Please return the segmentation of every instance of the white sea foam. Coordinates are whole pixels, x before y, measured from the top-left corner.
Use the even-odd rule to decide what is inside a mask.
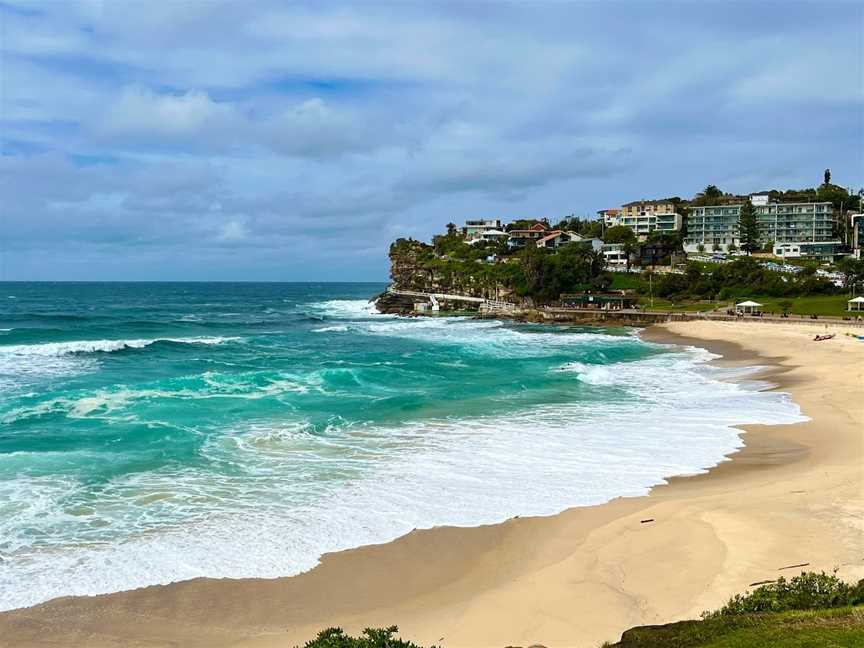
[[[126,411],[130,405],[143,401],[227,399],[258,400],[288,394],[306,393],[313,389],[320,389],[320,378],[314,375],[305,379],[295,376],[278,376],[255,382],[254,377],[232,376],[208,372],[199,377],[202,384],[183,386],[181,377],[179,385],[167,385],[161,388],[134,388],[106,389],[80,396],[64,396],[40,401],[34,404],[13,408],[0,417],[0,423],[8,424],[53,414],[65,416],[70,419],[95,418],[112,421],[134,420],[134,415]]]
[[[216,345],[242,339],[237,337],[187,337],[183,338],[172,338],[101,340],[85,340],[34,344],[0,345],[0,385],[9,388],[28,383],[35,379],[64,376],[92,371],[98,367],[97,354],[114,352],[129,349],[141,349],[159,342],[170,342],[182,344],[193,344]]]
[[[313,329],[312,328],[312,332],[320,333],[327,332],[345,332],[349,330],[349,327],[345,325],[337,325],[335,326],[330,326]]]
[[[340,319],[391,318],[396,316],[379,313],[375,307],[374,302],[366,300],[328,300],[311,304],[311,307],[314,312],[331,318]]]
[[[599,404],[594,399],[506,414],[418,421],[392,426],[341,426],[311,435],[308,423],[301,420],[280,425],[256,423],[206,442],[202,453],[210,460],[235,464],[238,469],[217,475],[188,468],[166,467],[159,471],[122,475],[105,486],[96,502],[79,503],[74,479],[23,478],[0,483],[0,559],[0,610],[33,604],[58,595],[100,593],[196,577],[273,577],[297,573],[313,567],[322,553],[392,539],[417,527],[495,523],[515,515],[550,515],[570,506],[596,504],[617,496],[640,496],[670,475],[701,473],[741,446],[738,424],[791,424],[805,419],[786,394],[756,391],[748,382],[720,382],[717,371],[705,365],[711,353],[690,349],[617,365],[568,364],[560,368],[590,389],[620,390],[627,396]],[[102,525],[124,529],[123,541],[63,544],[62,528],[83,521],[97,529]],[[510,329],[476,321],[478,339],[494,334],[514,343]],[[146,521],[168,509],[177,524],[154,532]],[[43,530],[37,546],[14,535],[20,528]],[[103,403],[78,400],[75,407],[86,416],[102,409]],[[413,329],[419,335],[448,328],[436,321]],[[530,345],[541,343],[529,333],[522,333]],[[590,335],[602,347],[604,335]],[[460,331],[461,340],[475,339]]]
[[[504,358],[533,356],[554,355],[564,350],[587,345],[596,351],[601,359],[603,349],[612,346],[619,348],[623,345],[641,345],[640,339],[626,335],[613,335],[596,332],[579,332],[551,327],[545,330],[527,329],[523,326],[512,326],[498,320],[475,320],[463,317],[436,317],[432,318],[399,318],[382,322],[372,321],[355,322],[352,326],[361,334],[412,339],[428,343],[448,345],[458,347],[461,353]]]
[[[33,344],[0,346],[0,356],[16,355],[21,356],[59,356],[83,353],[112,352],[127,349],[134,349],[143,348],[159,342],[169,342],[187,344],[203,344],[208,345],[219,344],[240,339],[236,337],[187,337],[185,338],[125,339],[113,340],[87,340]]]

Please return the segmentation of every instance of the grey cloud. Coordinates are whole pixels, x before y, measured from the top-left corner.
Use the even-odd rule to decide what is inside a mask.
[[[428,236],[451,220],[478,215],[590,213],[637,197],[691,194],[711,181],[735,191],[813,184],[827,165],[844,184],[861,182],[861,97],[862,55],[858,30],[864,9],[845,5],[841,24],[822,6],[794,3],[778,15],[760,3],[736,5],[734,19],[711,3],[606,4],[344,5],[224,1],[22,3],[28,12],[4,12],[3,69],[0,115],[3,136],[14,141],[0,157],[0,255],[16,261],[0,265],[9,278],[26,278],[41,268],[33,259],[47,254],[60,277],[97,278],[109,266],[117,276],[166,278],[199,277],[197,267],[173,263],[179,258],[223,265],[226,276],[267,278],[278,274],[280,259],[291,272],[366,278],[385,276],[387,241],[397,235]]]

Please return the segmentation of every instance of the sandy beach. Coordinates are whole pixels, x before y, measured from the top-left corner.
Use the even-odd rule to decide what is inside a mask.
[[[201,646],[288,647],[302,644],[325,626],[339,625],[354,633],[366,626],[399,625],[401,635],[423,644],[478,648],[541,644],[552,647],[594,647],[633,626],[693,618],[753,584],[808,570],[835,570],[846,579],[864,578],[864,342],[845,334],[851,329],[807,325],[702,321],[669,323],[642,332],[646,340],[702,346],[723,355],[722,363],[765,366],[758,377],[791,394],[810,422],[783,426],[753,426],[746,429],[745,448],[704,475],[673,478],[646,497],[617,499],[600,506],[571,509],[553,517],[512,519],[503,524],[474,528],[439,528],[416,531],[393,542],[327,555],[316,568],[300,576],[270,580],[201,579],[102,596],[57,599],[38,606],[0,614],[0,643],[4,646]],[[835,339],[814,343],[814,334],[836,331]]]

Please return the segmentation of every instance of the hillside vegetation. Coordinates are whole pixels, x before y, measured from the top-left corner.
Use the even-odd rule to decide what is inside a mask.
[[[557,299],[560,293],[589,288],[603,291],[612,280],[605,272],[604,256],[590,247],[576,243],[566,244],[554,252],[530,245],[515,251],[507,248],[506,243],[485,243],[467,244],[458,233],[435,237],[432,245],[411,239],[398,239],[390,247],[391,279],[397,289],[461,294],[482,297],[508,297],[515,300],[527,299],[536,303],[547,303]]]
[[[649,269],[642,273],[609,272],[604,255],[582,242],[567,243],[554,250],[540,249],[531,244],[512,251],[504,242],[481,242],[470,245],[457,233],[435,236],[432,245],[410,239],[398,239],[390,247],[391,280],[396,289],[460,294],[478,297],[505,299],[537,306],[556,302],[561,294],[581,291],[628,290],[644,305],[655,300],[654,307],[663,310],[709,310],[712,306],[699,306],[697,302],[728,302],[756,298],[766,306],[765,312],[843,316],[850,291],[864,283],[864,260],[845,259],[837,264],[837,269],[845,279],[844,286],[837,286],[828,278],[819,274],[816,263],[802,264],[799,272],[783,272],[767,267],[762,260],[745,256],[720,265],[691,261],[682,267],[684,271],[655,274]]]

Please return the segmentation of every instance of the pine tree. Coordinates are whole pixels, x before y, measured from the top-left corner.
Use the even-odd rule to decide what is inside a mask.
[[[761,246],[759,242],[759,230],[756,212],[750,200],[747,200],[741,207],[739,214],[739,219],[738,226],[739,232],[740,248],[749,254],[759,250]]]

